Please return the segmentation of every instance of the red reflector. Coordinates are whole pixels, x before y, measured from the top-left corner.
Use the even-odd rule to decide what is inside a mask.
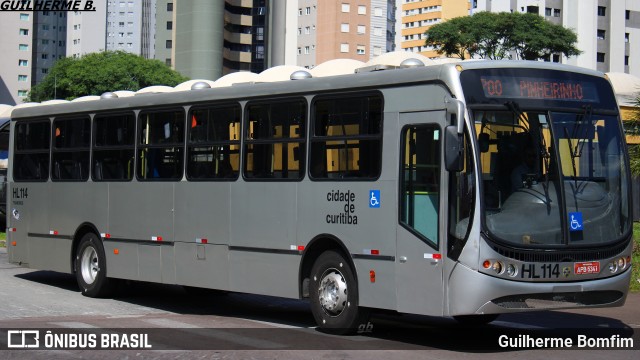
[[[371,250],[371,255],[379,255],[379,250],[375,249]]]
[[[491,262],[489,260],[485,260],[483,263],[483,267],[486,269],[490,268],[491,266]]]
[[[117,249],[114,249],[114,254],[117,255],[119,254],[119,249],[115,248]]]
[[[13,246],[16,246],[17,245],[16,241],[14,241],[10,244]]]
[[[433,259],[438,260],[442,259],[442,254],[433,254]]]
[[[111,235],[107,233],[106,235],[105,233],[105,238],[110,238],[111,236]]]
[[[300,245],[297,247],[298,251],[304,251],[305,247],[306,246]]]
[[[376,274],[374,270],[370,270],[370,281],[371,283],[375,283],[376,279]]]

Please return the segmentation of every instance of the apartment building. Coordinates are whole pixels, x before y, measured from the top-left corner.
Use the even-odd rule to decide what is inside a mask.
[[[577,46],[583,53],[577,56],[566,58],[557,53],[544,60],[574,65],[606,72],[622,72],[640,76],[640,1],[634,0],[471,0],[471,12],[482,11],[490,11],[495,12],[512,11],[535,13],[543,16],[552,23],[564,26],[575,31],[578,37]]]
[[[469,16],[469,0],[398,0],[398,25],[399,29],[397,32],[398,36],[396,40],[402,50],[419,53],[429,58],[433,58],[442,57],[433,48],[425,45],[426,38],[424,34],[431,26],[456,17]]]

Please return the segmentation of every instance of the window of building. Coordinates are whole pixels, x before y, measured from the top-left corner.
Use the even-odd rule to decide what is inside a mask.
[[[28,44],[19,44],[19,50],[22,51],[28,51],[29,49],[29,48]]]
[[[297,50],[298,55],[301,55],[302,53],[302,48],[300,47],[298,47]]]
[[[247,115],[245,128],[244,177],[249,180],[273,180],[277,179],[296,180],[301,179],[304,175],[306,122],[307,107],[306,100],[302,98],[275,102],[275,101],[254,102],[249,104],[246,111]]]
[[[374,56],[378,56],[382,54],[382,48],[378,46],[374,46],[373,50],[373,54]]]
[[[627,66],[629,65],[629,56],[625,56],[624,59],[624,65]]]
[[[382,17],[383,15],[383,13],[382,8],[376,7],[374,10],[374,16],[378,17]]]
[[[554,9],[554,17],[560,17],[561,13],[561,10],[559,9]]]
[[[357,33],[360,34],[365,34],[366,32],[366,26],[364,25],[358,25],[357,28]]]
[[[340,49],[341,53],[348,53],[349,51],[349,44],[347,43],[343,43],[340,45]]]
[[[629,43],[629,38],[630,34],[629,33],[625,33],[625,43]]]
[[[367,11],[367,9],[365,5],[359,5],[358,8],[358,14],[361,15],[366,15]]]
[[[240,129],[241,109],[239,105],[225,105],[210,107],[195,107],[191,109],[188,118],[190,122],[187,146],[187,180],[208,180],[237,179],[239,173],[240,159]]]
[[[378,27],[374,27],[373,34],[374,32],[374,36],[383,36],[383,33],[382,28]]]
[[[346,33],[348,33],[350,27],[348,23],[342,23],[341,26],[341,32]]]
[[[630,10],[626,10],[625,13],[625,19],[628,20],[630,19]]]
[[[306,15],[310,15],[311,13],[311,9],[310,7],[306,7],[305,9],[305,13]]]
[[[42,74],[48,74],[49,71],[48,70],[50,69],[46,68],[42,68],[41,71]]]
[[[606,39],[605,38],[605,30],[599,29],[597,31],[597,39],[602,40]]]
[[[18,75],[18,82],[27,82],[28,80],[28,76],[26,75]]]
[[[604,61],[605,63],[605,53],[598,52],[597,55],[597,62],[603,63]]]
[[[49,150],[51,137],[50,124],[49,119],[34,121],[16,123],[14,134],[15,149],[13,175],[15,181],[46,181],[49,176]],[[18,96],[27,96],[27,90],[18,90]]]
[[[310,48],[309,46],[305,46],[304,51],[305,54],[310,54]]]
[[[167,3],[167,11],[172,12],[173,10],[173,3],[169,2],[171,3]]]
[[[18,90],[18,92],[17,92],[19,97],[26,97],[28,95],[28,91],[26,90]]]
[[[171,49],[172,47],[172,40],[166,40],[166,44],[165,44],[167,49]]]
[[[602,6],[598,6],[597,9],[597,15],[600,16],[606,16],[606,7]]]
[[[299,16],[302,16],[303,14],[302,8],[299,8],[298,11]]]
[[[438,248],[438,233],[439,213],[438,208],[440,192],[440,162],[441,142],[440,129],[435,124],[404,127],[402,134],[402,150],[400,180],[401,193],[400,202],[400,223],[405,227],[418,234],[434,248]],[[430,211],[424,211],[426,205]]]
[[[138,140],[137,167],[137,175],[139,180],[147,181],[170,180],[178,180],[182,178],[184,161],[184,112],[180,110],[148,111],[141,112],[138,118],[138,127],[139,131]]]
[[[167,21],[166,24],[166,29],[168,30],[172,30],[173,28],[173,22],[171,21]]]
[[[358,45],[356,51],[357,54],[360,55],[364,55],[366,52],[366,47],[363,45]]]
[[[305,34],[310,34],[311,29],[308,25],[306,28],[305,26]]]
[[[27,29],[21,29],[23,28],[19,29],[19,35],[29,35],[29,30]]]
[[[549,7],[545,8],[545,16],[551,16],[552,14],[552,8],[547,8]]]
[[[370,180],[376,179],[380,174],[381,167],[382,133],[382,98],[379,94],[351,95],[340,96],[334,95],[321,97],[317,97],[312,106],[313,126],[311,139],[310,174],[313,179],[351,180],[355,179]]]
[[[52,180],[57,180],[86,181],[89,176],[89,161],[91,132],[90,121],[89,117],[83,117],[74,119],[56,118],[53,123],[54,137],[52,151]]]
[[[298,35],[301,35],[302,33],[302,28],[299,27],[298,30]]]
[[[341,10],[344,13],[346,13],[350,12],[350,4],[346,3],[342,3]]]
[[[23,21],[29,21],[30,17],[29,14],[24,13],[20,13],[20,20]]]
[[[93,181],[130,181],[133,177],[134,150],[135,132],[135,118],[133,114],[115,114],[113,115],[97,115],[94,119],[94,147],[93,154],[92,175]]]
[[[27,67],[28,65],[28,60],[26,60],[20,59],[18,63],[19,66],[23,67]]]
[[[560,62],[560,55],[558,54],[554,54],[552,55],[553,61],[553,62],[558,63]]]
[[[165,60],[165,64],[170,67],[172,65],[171,62],[171,58],[166,58]]]
[[[42,45],[45,45],[49,44],[49,40],[47,39],[42,39],[41,42]]]

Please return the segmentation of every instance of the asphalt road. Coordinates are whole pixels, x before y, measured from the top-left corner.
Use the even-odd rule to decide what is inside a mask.
[[[359,335],[342,337],[325,334],[317,331],[307,303],[303,301],[243,294],[212,294],[196,295],[185,292],[182,287],[139,283],[127,283],[113,299],[91,299],[81,295],[72,275],[21,268],[7,262],[6,248],[0,251],[0,359],[115,358],[138,359],[247,359],[477,359],[601,359],[605,358],[622,359],[640,358],[640,294],[630,294],[625,307],[582,310],[527,313],[503,315],[489,326],[472,328],[459,326],[453,319],[383,313],[375,314]],[[46,331],[51,331],[57,350],[31,350],[6,348],[10,340],[14,346],[19,340],[8,338],[8,330],[39,330],[39,342],[44,343]],[[571,350],[561,349],[557,345],[540,349],[500,347],[500,337],[517,345],[530,338],[570,340]],[[588,342],[606,338],[618,343],[613,348],[576,350],[579,341]],[[84,341],[89,343],[93,339],[98,349],[103,339],[112,350],[71,350]],[[625,338],[634,340],[634,350],[623,350]],[[113,347],[132,345],[138,340],[133,350],[114,350]]]

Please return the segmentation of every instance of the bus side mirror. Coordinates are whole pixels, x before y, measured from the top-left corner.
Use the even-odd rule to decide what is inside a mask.
[[[456,125],[450,125],[445,128],[444,145],[444,158],[446,170],[450,172],[460,172],[464,169],[463,146],[463,135],[459,133]]]

